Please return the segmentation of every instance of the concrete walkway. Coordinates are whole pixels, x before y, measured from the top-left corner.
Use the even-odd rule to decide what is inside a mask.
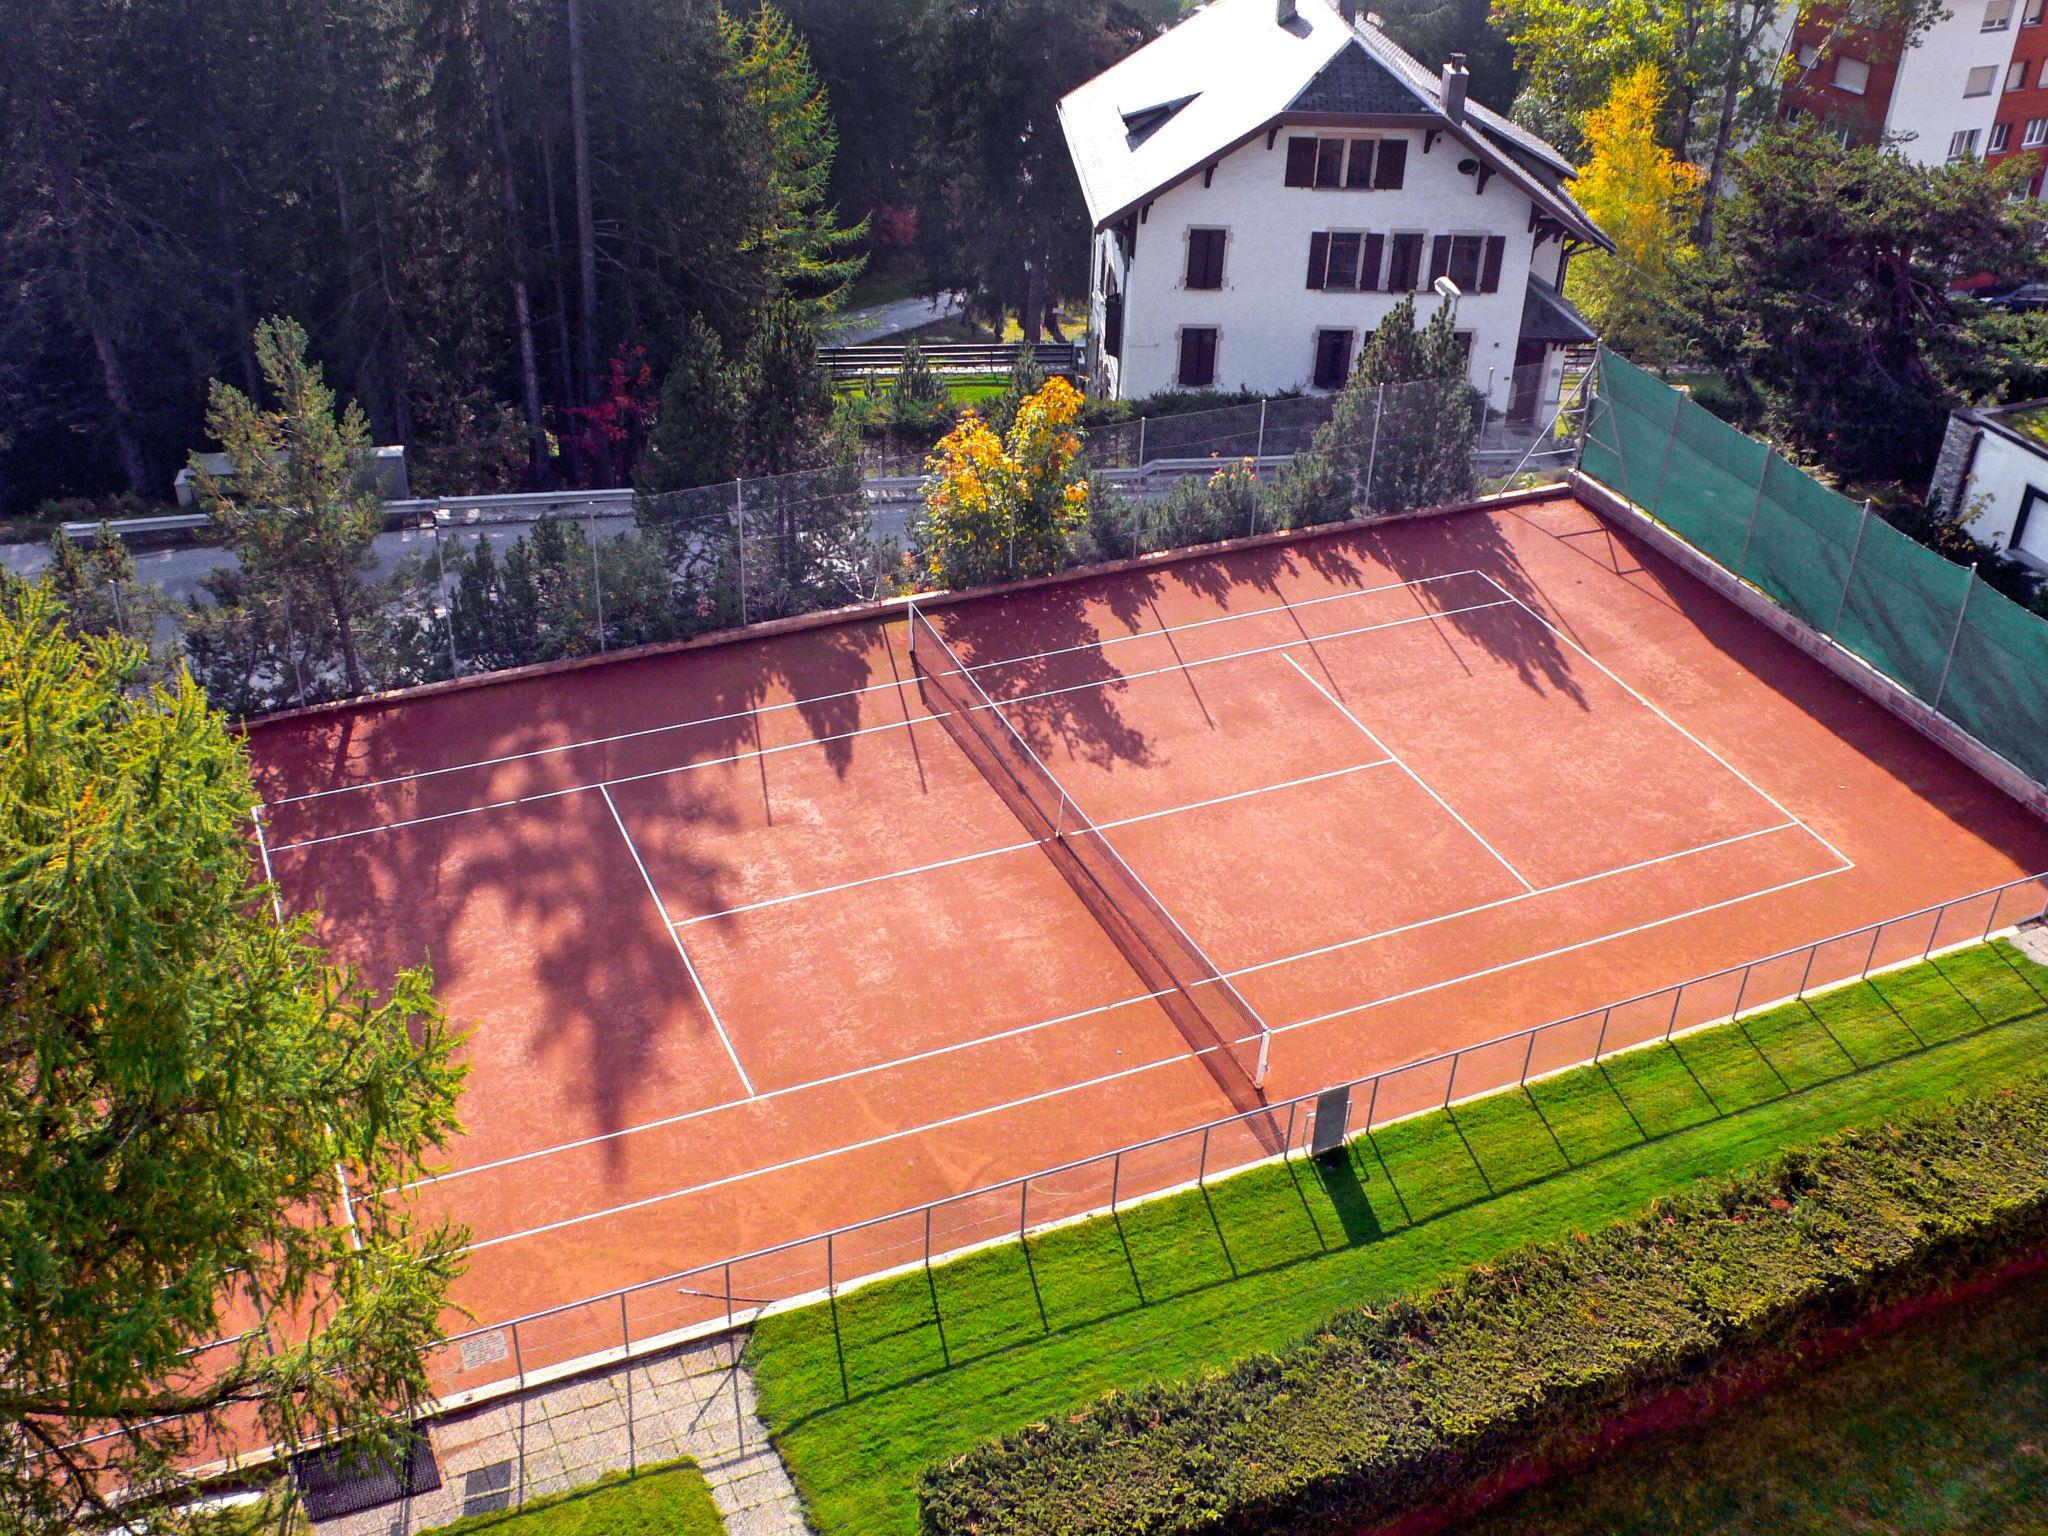
[[[739,1362],[744,1336],[693,1343],[613,1370],[541,1388],[437,1420],[428,1429],[443,1483],[438,1490],[318,1525],[318,1536],[413,1536],[468,1514],[511,1508],[530,1499],[573,1489],[611,1473],[690,1455],[706,1474],[729,1536],[810,1536],[793,1487],[757,1416],[752,1381]]]

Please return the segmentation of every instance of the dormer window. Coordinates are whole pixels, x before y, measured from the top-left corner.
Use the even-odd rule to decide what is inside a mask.
[[[1174,100],[1140,108],[1122,113],[1129,148],[1135,150],[1197,97],[1189,95]]]
[[[1355,190],[1397,190],[1404,184],[1407,143],[1404,137],[1289,136],[1284,184],[1290,187]]]

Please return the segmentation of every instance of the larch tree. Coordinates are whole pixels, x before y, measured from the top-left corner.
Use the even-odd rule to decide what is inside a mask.
[[[1689,233],[1694,206],[1700,196],[1702,173],[1676,157],[1658,141],[1655,126],[1661,116],[1666,88],[1660,70],[1645,64],[1617,81],[1605,104],[1588,116],[1584,131],[1590,153],[1573,190],[1592,218],[1616,243],[1614,254],[1591,250],[1578,256],[1569,269],[1566,289],[1611,346],[1630,359],[1649,365],[1664,361],[1670,345],[1675,304],[1672,292],[1676,273],[1692,255]]]
[[[250,811],[256,800],[242,743],[186,675],[163,687],[137,688],[145,653],[117,636],[73,636],[50,590],[0,582],[0,980],[8,1001],[0,1016],[0,1246],[6,1277],[0,1304],[0,1527],[30,1534],[171,1528],[168,1512],[192,1493],[191,1469],[234,1449],[353,1434],[368,1455],[400,1451],[406,1407],[430,1394],[422,1353],[435,1342],[465,1233],[418,1225],[402,1203],[349,1197],[419,1177],[437,1145],[454,1133],[461,1077],[451,1032],[425,967],[400,972],[381,997],[329,962],[305,916],[278,920],[256,870]]]

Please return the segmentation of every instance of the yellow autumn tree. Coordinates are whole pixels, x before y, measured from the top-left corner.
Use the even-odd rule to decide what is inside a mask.
[[[1614,349],[1639,362],[1661,362],[1669,344],[1672,281],[1694,252],[1687,237],[1703,178],[1698,168],[1679,160],[1656,140],[1656,126],[1664,105],[1665,85],[1656,67],[1644,65],[1617,81],[1603,106],[1588,115],[1584,127],[1590,154],[1573,191],[1599,226],[1616,242],[1616,253],[1588,252],[1576,259],[1568,270],[1567,293]]]
[[[926,465],[930,477],[925,516],[917,534],[917,558],[925,577],[935,585],[957,588],[994,580],[1050,573],[1063,566],[1073,538],[1087,520],[1089,485],[1080,460],[1081,436],[1076,426],[1083,398],[1069,381],[1055,376],[1022,403],[1007,437],[1001,437],[971,409],[937,446]]]

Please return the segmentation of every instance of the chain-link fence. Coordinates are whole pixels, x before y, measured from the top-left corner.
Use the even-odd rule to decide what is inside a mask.
[[[1338,395],[1290,396],[1097,425],[1085,431],[1075,471],[1090,482],[1082,527],[1052,540],[994,536],[979,559],[937,561],[925,464],[842,464],[661,494],[614,491],[391,504],[387,527],[352,580],[257,582],[214,550],[191,552],[213,564],[187,605],[134,581],[124,590],[181,619],[161,626],[167,653],[179,648],[212,698],[239,718],[432,681],[573,658],[866,602],[898,592],[1032,575],[1350,518],[1456,504],[1507,485],[1563,476],[1577,455],[1577,388],[1559,402],[1556,376],[1536,368],[1513,378],[1509,411],[1487,410],[1478,392],[1455,380],[1354,387]]]
[[[2016,604],[1965,568],[1914,541],[1872,512],[1805,475],[1773,450],[1722,422],[1689,398],[1611,353],[1603,353],[1582,467],[1585,474],[1612,488],[1810,626],[1890,678],[2036,781],[2048,784],[2048,621]]]

